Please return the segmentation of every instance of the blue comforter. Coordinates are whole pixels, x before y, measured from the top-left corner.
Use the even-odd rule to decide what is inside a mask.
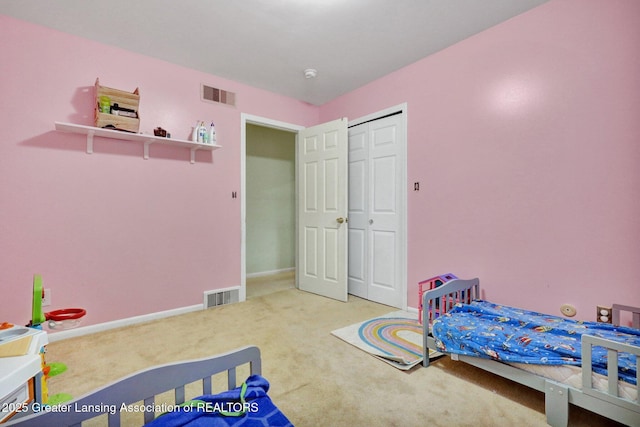
[[[480,300],[467,304],[458,304],[449,312],[434,321],[432,334],[439,350],[447,352],[493,359],[509,363],[521,363],[555,365],[567,364],[572,365],[581,365],[581,334],[588,334],[640,347],[640,330],[627,327],[616,327],[609,324],[592,322],[582,322],[496,304]],[[619,379],[636,384],[636,356],[628,353],[619,353]],[[594,346],[592,354],[594,372],[606,374],[607,364],[607,354],[605,348]]]
[[[287,418],[273,403],[267,395],[269,384],[265,378],[259,375],[251,375],[241,387],[214,395],[206,395],[198,397],[179,408],[171,412],[161,415],[144,427],[225,427],[236,426],[250,427],[254,426],[258,427],[294,426]]]

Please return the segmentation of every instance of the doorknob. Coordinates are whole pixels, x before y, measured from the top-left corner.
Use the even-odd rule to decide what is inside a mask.
[[[341,217],[337,218],[336,221],[340,224],[344,223],[345,221],[345,219]]]
[[[369,224],[373,224],[374,220],[373,222],[373,219],[370,219],[369,222]]]

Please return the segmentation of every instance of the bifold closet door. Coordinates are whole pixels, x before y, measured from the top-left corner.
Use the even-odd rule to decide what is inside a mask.
[[[395,115],[352,127],[349,131],[349,260],[348,274],[349,293],[373,301],[396,307],[402,307],[401,264],[401,205],[400,193],[402,184],[399,158],[402,127],[400,115]]]

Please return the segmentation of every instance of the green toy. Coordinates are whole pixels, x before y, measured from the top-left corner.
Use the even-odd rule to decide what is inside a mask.
[[[41,324],[45,322],[46,319],[42,310],[42,298],[43,294],[42,277],[38,274],[34,275],[33,286],[32,313],[32,318],[30,323],[28,326],[36,328],[41,329]]]
[[[42,276],[35,274],[33,281],[32,319],[27,326],[38,329],[42,329],[42,323],[46,322],[46,317],[42,310],[42,301],[43,293]],[[43,382],[43,389],[46,395],[48,389],[46,383],[49,378],[61,374],[67,370],[67,366],[59,362],[55,362],[47,364],[44,359],[44,346],[42,352],[43,371],[44,375]],[[59,393],[52,395],[48,395],[44,403],[53,406],[72,400],[72,396],[66,393]]]

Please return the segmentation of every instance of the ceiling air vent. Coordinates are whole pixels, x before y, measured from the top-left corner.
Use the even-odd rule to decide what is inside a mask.
[[[202,89],[201,96],[203,101],[207,101],[226,105],[235,106],[235,93],[202,84]]]

